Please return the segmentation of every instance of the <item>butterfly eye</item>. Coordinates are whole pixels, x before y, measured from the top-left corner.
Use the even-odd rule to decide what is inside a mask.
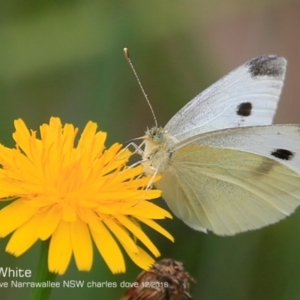
[[[156,133],[153,137],[154,142],[158,144],[161,144],[164,140],[164,136],[161,132],[157,132],[159,133]]]

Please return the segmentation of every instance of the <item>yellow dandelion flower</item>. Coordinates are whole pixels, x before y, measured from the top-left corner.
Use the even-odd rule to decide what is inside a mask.
[[[129,150],[122,150],[122,145],[116,143],[106,150],[104,145],[106,133],[97,131],[96,123],[88,122],[76,144],[75,140],[78,130],[71,124],[62,125],[59,118],[51,118],[49,124],[40,125],[40,139],[34,131],[29,131],[21,118],[15,121],[16,130],[13,136],[17,147],[10,149],[0,144],[0,199],[13,201],[0,210],[0,238],[13,233],[6,247],[6,251],[16,256],[23,254],[37,241],[50,239],[48,262],[49,271],[60,274],[65,272],[73,255],[78,269],[84,271],[90,270],[93,262],[93,241],[112,273],[125,272],[124,259],[119,245],[121,245],[133,261],[143,269],[148,269],[154,262],[153,258],[137,243],[141,242],[155,257],[160,255],[159,251],[143,231],[139,224],[143,223],[172,240],[172,236],[153,220],[157,219],[170,218],[171,214],[149,201],[160,196],[160,190],[144,190],[151,178],[142,176],[142,166],[130,167],[125,166],[131,154]]]

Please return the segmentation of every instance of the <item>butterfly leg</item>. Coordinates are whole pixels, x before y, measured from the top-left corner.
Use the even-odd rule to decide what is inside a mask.
[[[142,147],[144,143],[143,143],[139,145],[135,144],[137,143],[131,142],[129,144],[128,143],[124,149],[125,150],[131,147],[135,148],[134,149],[133,154],[137,154],[136,153],[142,156],[144,152],[142,148],[140,147]]]

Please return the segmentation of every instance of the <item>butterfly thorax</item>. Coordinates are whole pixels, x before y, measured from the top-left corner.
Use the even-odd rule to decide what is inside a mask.
[[[152,174],[162,172],[166,168],[170,154],[175,143],[178,142],[173,136],[169,135],[165,129],[161,127],[153,127],[147,130],[144,138],[145,138],[143,143],[144,147],[143,160],[145,161],[143,164],[144,170],[146,174]]]

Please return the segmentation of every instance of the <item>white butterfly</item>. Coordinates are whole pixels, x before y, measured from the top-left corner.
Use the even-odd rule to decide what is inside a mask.
[[[283,84],[287,61],[281,57],[270,55],[256,58],[239,67],[197,96],[180,110],[167,124],[164,128],[154,127],[147,131],[144,139],[143,166],[146,174],[161,174],[161,179],[155,183],[156,187],[162,190],[162,196],[166,201],[173,213],[191,227],[204,232],[210,230],[219,235],[231,235],[241,232],[262,227],[276,222],[291,214],[300,203],[300,125],[271,125]]]

